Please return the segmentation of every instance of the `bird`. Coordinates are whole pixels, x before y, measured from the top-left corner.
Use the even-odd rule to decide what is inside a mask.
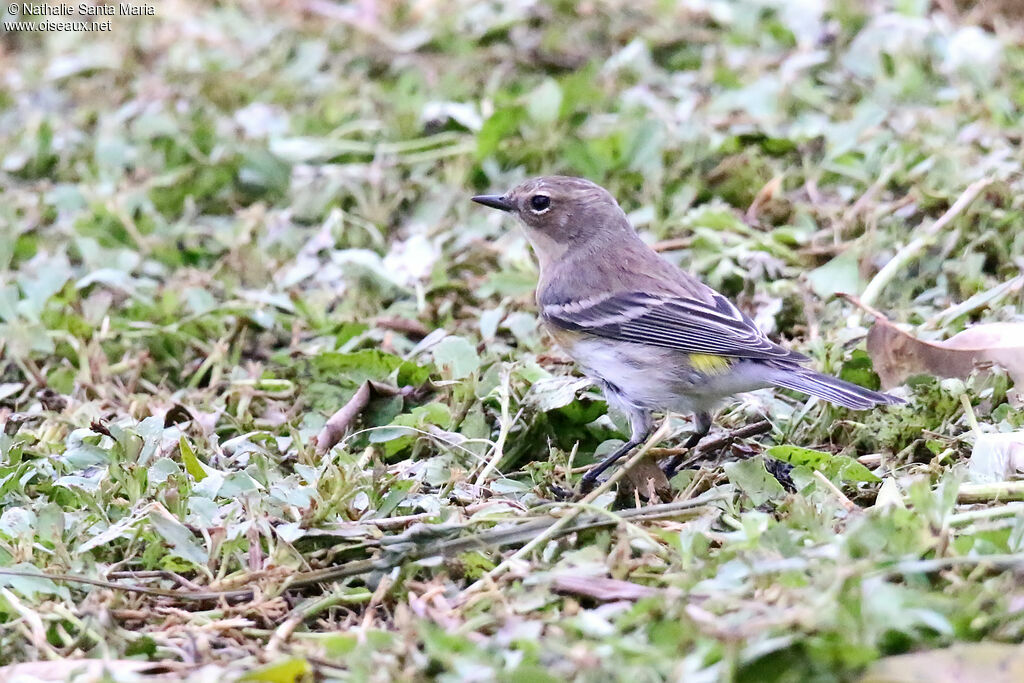
[[[771,387],[789,388],[857,411],[905,401],[807,368],[809,357],[773,342],[753,321],[726,297],[662,257],[643,241],[619,204],[606,189],[586,179],[567,176],[543,176],[524,181],[503,194],[473,196],[471,201],[514,215],[522,225],[540,267],[536,296],[540,320],[556,343],[602,391],[608,403],[629,417],[630,439],[588,471],[580,481],[583,491],[591,490],[601,474],[646,440],[653,430],[655,412],[693,413],[694,430],[683,447],[692,450],[711,429],[713,410],[736,393]]]

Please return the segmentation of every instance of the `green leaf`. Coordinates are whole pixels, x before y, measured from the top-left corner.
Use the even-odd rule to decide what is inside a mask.
[[[205,470],[185,436],[183,434],[179,439],[179,447],[183,463],[188,473],[193,477],[196,482],[202,481],[207,475]]]
[[[512,107],[498,110],[487,119],[476,136],[477,144],[477,154],[480,159],[491,155],[498,150],[501,142],[516,131],[525,115],[525,110],[521,107]]]
[[[419,386],[426,382],[430,375],[431,370],[429,366],[423,366],[419,365],[414,362],[406,360],[399,367],[396,380],[397,386]]]
[[[197,545],[191,531],[190,531],[176,519],[172,517],[168,513],[153,509],[149,514],[149,520],[157,532],[171,547],[171,554],[194,564],[206,564],[209,558],[206,550]]]
[[[835,455],[820,451],[789,445],[777,445],[766,450],[766,455],[770,456],[796,466],[800,466],[820,471],[832,480],[863,482],[877,482],[882,481],[863,465],[848,456],[842,455]]]
[[[880,390],[880,381],[873,369],[873,365],[870,357],[865,350],[857,349],[852,352],[850,359],[843,363],[839,375],[841,379],[875,390]]]
[[[809,272],[807,276],[812,289],[818,297],[824,299],[830,297],[839,292],[854,294],[859,294],[863,290],[864,284],[860,276],[858,259],[853,249],[848,249],[825,264]]]
[[[349,353],[335,352],[322,353],[312,359],[312,367],[318,375],[325,377],[330,376],[336,380],[342,378],[348,383],[358,386],[367,380],[384,380],[392,371],[403,363],[402,359],[397,356],[373,349],[368,349]]]
[[[288,657],[251,670],[240,677],[238,681],[250,681],[264,683],[295,683],[300,680],[304,680],[312,674],[312,669],[307,660],[300,657]]]
[[[433,350],[434,361],[451,379],[462,379],[469,376],[480,367],[480,359],[474,345],[464,338],[455,336],[448,336],[435,346]]]
[[[0,586],[9,586],[28,599],[32,599],[38,595],[58,595],[63,591],[49,578],[44,575],[38,568],[28,563],[19,563],[6,568],[17,570],[27,575],[22,576],[6,575],[0,574]]]
[[[785,495],[785,491],[781,484],[767,470],[763,459],[760,455],[748,459],[726,464],[724,470],[729,480],[749,497],[756,507],[768,501],[780,498]]]
[[[25,311],[34,319],[41,313],[47,301],[62,289],[69,278],[68,265],[64,263],[51,263],[49,267],[43,268],[33,277],[27,277],[19,278],[19,284],[24,295],[23,306]]]

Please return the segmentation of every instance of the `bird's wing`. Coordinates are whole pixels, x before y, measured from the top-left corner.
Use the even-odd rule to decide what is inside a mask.
[[[679,294],[632,292],[628,291],[590,297],[573,301],[541,302],[543,318],[549,323],[562,328],[610,339],[674,349],[686,353],[793,362],[804,362],[808,357],[773,343],[753,321],[723,296],[710,290],[709,301],[703,301]]]

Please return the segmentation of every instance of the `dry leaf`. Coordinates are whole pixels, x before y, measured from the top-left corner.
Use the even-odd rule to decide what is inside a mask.
[[[975,643],[953,646],[949,648],[883,658],[870,667],[866,674],[860,679],[860,683],[1010,683],[1024,680],[1024,649],[1016,645],[997,643]]]
[[[667,502],[672,500],[672,488],[665,474],[655,460],[651,458],[645,458],[634,466],[619,483],[617,499],[624,506],[632,507],[635,502],[636,491],[642,499],[650,503]]]
[[[881,508],[890,506],[894,507],[905,508],[906,506],[903,500],[903,495],[896,481],[893,477],[886,477],[879,489],[874,507]]]
[[[1019,431],[1007,433],[981,434],[976,438],[969,463],[968,469],[973,480],[984,482],[1005,480],[1024,470],[1024,432]]]
[[[1024,323],[989,323],[970,328],[943,342],[923,341],[900,329],[879,315],[867,336],[867,349],[885,390],[900,384],[911,375],[926,373],[941,377],[967,378],[974,369],[997,364],[1006,370],[1016,385],[1018,394],[1024,390]]]
[[[350,400],[328,419],[316,438],[316,450],[319,455],[323,455],[338,443],[351,423],[359,416],[368,405],[373,396],[394,396],[402,391],[398,388],[370,380],[366,380],[359,388]]]
[[[577,576],[558,576],[554,582],[554,591],[587,597],[601,601],[635,600],[656,595],[660,592],[656,589],[627,581],[608,578]]]

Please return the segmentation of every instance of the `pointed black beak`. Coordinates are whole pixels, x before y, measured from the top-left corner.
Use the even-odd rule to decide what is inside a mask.
[[[472,201],[493,208],[508,212],[513,209],[513,205],[502,195],[480,195],[472,197]]]

